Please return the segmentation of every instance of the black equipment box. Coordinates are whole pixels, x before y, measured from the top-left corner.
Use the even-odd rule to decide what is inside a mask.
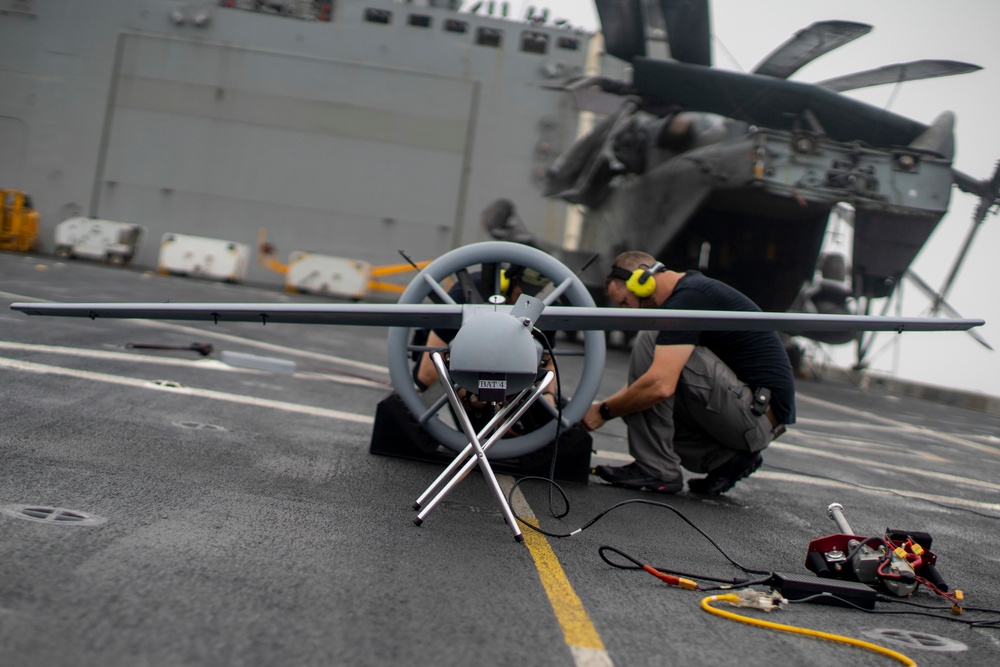
[[[775,572],[769,584],[781,592],[782,596],[789,600],[801,600],[812,597],[807,602],[850,607],[845,601],[867,610],[875,609],[876,592],[873,588],[858,582],[815,577],[810,575],[788,574]]]
[[[392,393],[378,404],[375,417],[369,451],[374,454],[427,462],[446,464],[453,460],[457,453],[442,446],[422,429],[397,394]],[[582,425],[578,424],[560,433],[554,478],[559,481],[587,483],[591,467],[590,462],[592,447],[591,435]],[[492,470],[517,476],[530,476],[549,477],[554,444],[550,443],[534,452],[514,459],[490,459]]]

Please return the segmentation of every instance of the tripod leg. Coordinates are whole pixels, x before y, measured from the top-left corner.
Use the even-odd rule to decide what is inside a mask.
[[[480,465],[487,480],[501,506],[502,511],[517,541],[522,541],[523,537],[507,501],[486,456],[487,450],[509,430],[554,379],[554,373],[548,371],[524,400],[520,402],[515,413],[506,419],[489,438],[486,443],[482,445],[460,403],[440,354],[433,353],[432,358],[446,393],[455,410],[456,416],[476,455],[466,462],[451,478],[430,502],[420,512],[414,520],[415,525],[421,525],[425,518],[434,508],[476,465]],[[517,405],[519,401],[512,401],[510,405]],[[455,461],[450,468],[459,465]],[[524,391],[518,398],[522,398]]]
[[[468,457],[474,453],[474,449],[470,443],[457,455],[447,467],[423,493],[414,503],[413,509],[418,510],[423,506],[427,499],[445,480],[449,478]],[[515,400],[507,403],[480,431],[477,436],[480,440],[488,435],[517,405],[530,391],[530,387],[522,391]]]

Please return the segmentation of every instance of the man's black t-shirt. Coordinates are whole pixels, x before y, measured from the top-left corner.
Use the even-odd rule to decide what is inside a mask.
[[[658,333],[656,345],[688,344],[704,346],[717,355],[741,380],[753,389],[765,387],[772,391],[771,404],[779,423],[792,424],[795,420],[795,389],[791,366],[786,352],[776,332],[752,331],[675,331],[665,330]],[[697,271],[687,271],[678,282],[670,296],[660,307],[683,310],[760,311],[754,302],[737,290],[724,283],[707,277]]]

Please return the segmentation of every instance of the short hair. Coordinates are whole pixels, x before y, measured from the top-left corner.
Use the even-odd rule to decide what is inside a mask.
[[[653,256],[648,253],[641,251],[626,251],[618,255],[614,260],[612,272],[606,279],[605,284],[605,292],[613,280],[620,280],[624,283],[624,279],[615,275],[613,271],[615,267],[619,268],[626,272],[630,273],[640,268],[647,267],[652,267],[657,261]]]

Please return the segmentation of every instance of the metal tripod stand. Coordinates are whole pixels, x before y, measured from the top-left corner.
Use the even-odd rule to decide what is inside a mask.
[[[413,522],[419,527],[434,508],[474,467],[479,466],[498,501],[504,516],[517,541],[523,541],[523,537],[509,504],[486,456],[489,449],[506,434],[525,412],[543,393],[554,378],[553,371],[547,371],[542,377],[506,403],[480,431],[476,432],[459,398],[449,372],[439,352],[432,352],[431,357],[441,384],[452,407],[455,417],[470,442],[416,501],[413,506],[418,513]]]

